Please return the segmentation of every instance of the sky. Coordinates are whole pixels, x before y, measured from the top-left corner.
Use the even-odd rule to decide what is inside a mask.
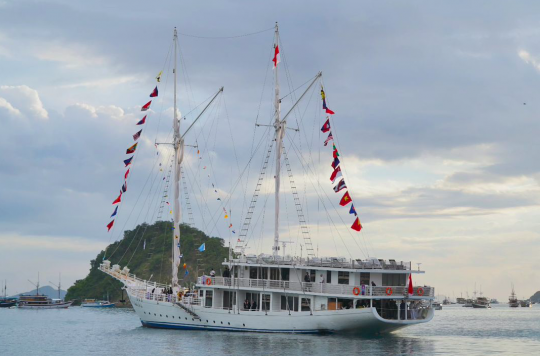
[[[269,132],[263,127],[254,128],[254,123],[270,123],[273,76],[271,61],[274,22],[279,22],[283,61],[280,71],[284,113],[318,71],[322,71],[329,106],[337,113],[332,118],[332,128],[341,156],[347,186],[364,227],[360,234],[351,231],[348,208],[341,208],[329,182],[331,149],[323,146],[319,128],[324,120],[317,91],[310,91],[288,123],[301,131],[288,130],[285,142],[315,247],[320,256],[392,258],[419,264],[426,274],[417,276],[415,283],[435,286],[437,294],[457,297],[481,289],[486,296],[506,300],[513,284],[520,299],[540,290],[540,164],[540,126],[536,100],[540,87],[539,3],[532,1],[340,1],[336,2],[310,1],[206,1],[204,5],[174,1],[0,1],[0,280],[6,280],[10,294],[30,290],[40,271],[41,284],[56,283],[61,272],[63,288],[86,276],[91,258],[138,223],[155,220],[170,152],[165,144],[156,149],[153,142],[167,142],[172,119],[170,48],[173,27],[180,32],[179,111],[190,125],[199,105],[224,85],[225,91],[185,141],[200,146],[201,156],[188,146],[185,161],[195,227],[233,242],[228,222],[241,226],[265,154],[263,142],[250,164],[251,151]],[[142,115],[140,109],[156,84],[155,75],[164,68],[165,75],[142,138],[114,231],[108,234],[106,228],[125,170],[122,163]],[[264,208],[253,213],[257,219],[248,253],[270,253],[273,236],[273,181],[267,179],[259,199]],[[292,242],[286,249],[299,253],[302,248],[287,175],[283,179],[282,238]],[[210,184],[215,184],[232,217],[224,221]]]

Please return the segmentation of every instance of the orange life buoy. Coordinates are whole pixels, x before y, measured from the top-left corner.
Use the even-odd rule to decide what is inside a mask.
[[[418,296],[422,296],[424,295],[424,291],[423,288],[418,288],[417,290],[417,294]]]
[[[391,287],[387,287],[386,290],[386,294],[389,296],[393,294],[393,289]]]
[[[211,278],[207,278],[206,281],[206,285],[211,285],[212,283],[212,282]]]
[[[353,294],[357,296],[360,294],[360,288],[358,287],[354,287],[353,290]]]

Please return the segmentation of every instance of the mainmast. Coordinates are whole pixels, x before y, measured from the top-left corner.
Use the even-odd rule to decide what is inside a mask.
[[[180,121],[178,120],[177,109],[177,48],[178,40],[177,31],[175,27],[173,36],[174,48],[174,67],[173,71],[174,77],[174,106],[173,125],[174,135],[173,139],[174,157],[174,190],[173,225],[172,254],[172,283],[173,287],[178,286],[178,269],[180,265],[180,227],[181,211],[179,199],[179,195],[180,191],[179,187],[181,163],[182,163],[184,151],[184,141],[180,133]]]
[[[279,77],[278,73],[279,53],[279,46],[278,48],[279,36],[278,25],[276,21],[275,30],[274,56],[275,92],[275,121],[274,125],[276,132],[276,163],[275,186],[275,230],[273,252],[274,259],[277,259],[279,248],[279,217],[280,203],[279,199],[280,187],[280,173],[281,163],[282,147],[285,130],[285,120],[281,122],[280,115],[280,105],[281,101],[279,97]]]

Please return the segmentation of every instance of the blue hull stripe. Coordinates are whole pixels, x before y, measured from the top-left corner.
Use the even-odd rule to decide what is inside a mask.
[[[173,329],[194,330],[201,330],[222,331],[245,332],[277,333],[296,333],[309,334],[328,333],[328,330],[306,330],[284,329],[263,329],[241,328],[222,326],[203,326],[205,325],[198,326],[190,324],[176,323],[171,323],[149,322],[141,320],[142,325],[146,327],[155,328]]]

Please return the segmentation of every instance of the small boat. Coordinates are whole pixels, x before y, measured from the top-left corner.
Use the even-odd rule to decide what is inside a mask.
[[[115,304],[108,301],[99,300],[93,299],[86,299],[81,303],[81,307],[101,308],[110,308],[115,307]]]
[[[496,299],[491,299],[490,302],[490,304],[499,304],[498,300]]]
[[[472,307],[475,308],[479,308],[486,309],[491,308],[490,303],[488,298],[484,297],[480,296],[482,297],[478,297],[472,304]]]
[[[459,297],[456,299],[457,303],[458,304],[466,304],[466,299],[461,297]]]
[[[14,298],[8,298],[7,295],[7,282],[5,282],[4,287],[4,296],[2,297],[0,297],[0,308],[9,308],[17,305],[17,300]]]
[[[512,285],[512,290],[511,294],[509,298],[509,307],[511,307],[515,308],[519,307],[519,302],[517,298],[515,293],[513,283]]]
[[[442,305],[443,304],[444,305],[448,305],[452,304],[449,298],[446,297],[443,301]]]
[[[434,301],[432,304],[433,309],[436,310],[442,310],[443,308],[441,303],[437,301]]]
[[[519,303],[520,306],[523,307],[532,307],[532,306],[529,300],[520,300]]]
[[[466,299],[465,304],[464,302],[463,307],[473,307],[473,300],[471,299]]]

